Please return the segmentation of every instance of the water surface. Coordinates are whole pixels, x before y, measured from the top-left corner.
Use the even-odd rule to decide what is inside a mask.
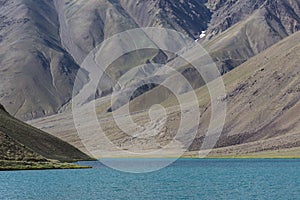
[[[0,172],[0,199],[24,200],[29,199],[49,200],[88,199],[174,199],[249,199],[300,199],[300,159],[202,159],[181,159],[170,166],[159,171],[146,174],[130,174],[116,171],[108,168],[96,162],[85,162],[84,165],[94,165],[95,169],[77,170],[61,170]]]

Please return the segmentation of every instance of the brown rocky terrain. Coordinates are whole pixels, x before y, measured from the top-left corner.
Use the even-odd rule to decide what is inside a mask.
[[[106,39],[118,33],[131,29],[148,26],[171,28],[188,36],[200,43],[209,53],[216,63],[224,77],[227,93],[228,112],[224,131],[212,155],[244,155],[280,151],[297,153],[299,131],[297,114],[299,97],[298,92],[298,63],[300,18],[300,4],[298,0],[251,0],[247,1],[237,0],[189,0],[185,1],[169,0],[138,1],[128,0],[43,0],[39,1],[29,0],[0,0],[0,76],[1,80],[0,91],[0,100],[10,114],[20,119],[25,120],[46,116],[50,117],[35,120],[30,123],[72,144],[88,154],[76,132],[70,108],[73,88],[77,71],[89,52]],[[136,121],[143,125],[141,129],[129,128],[133,135],[149,135],[153,128],[160,134],[146,139],[133,138],[123,133],[113,121],[110,111],[122,109],[124,105],[123,99],[110,106],[109,98],[117,81],[122,77],[120,88],[125,89],[125,94],[141,82],[148,81],[163,82],[166,77],[173,76],[168,72],[162,73],[154,63],[173,65],[177,61],[171,53],[155,49],[157,47],[149,38],[143,42],[148,42],[153,49],[132,52],[121,57],[110,65],[100,83],[96,93],[97,111],[101,123],[105,124],[108,137],[119,147],[125,149],[155,149],[165,145],[171,140],[177,127],[180,114],[174,96],[168,91],[156,85],[145,84],[137,90],[131,98],[130,107]],[[210,115],[209,95],[205,89],[203,80],[195,72],[188,62],[174,68],[187,78],[200,99],[201,122],[199,126],[199,134],[189,150],[198,151],[207,128]],[[150,122],[148,113],[144,111],[154,104],[161,104],[169,107],[169,119]],[[2,139],[8,138],[8,143],[4,143],[7,149],[9,143],[18,142],[27,147],[31,141],[20,138],[20,132],[9,131],[12,135],[7,134],[7,124],[3,124]],[[89,137],[84,141],[95,150],[99,145],[93,138],[96,128],[87,120],[85,125]],[[95,75],[90,71],[82,71],[76,90],[81,90]],[[190,90],[179,83],[175,83],[178,90],[186,98],[190,98]],[[189,136],[177,139],[178,144],[185,146]],[[90,110],[82,110],[82,118],[88,119]],[[123,47],[113,45],[108,52],[115,52]],[[111,151],[109,144],[99,143],[105,149]],[[195,52],[192,57],[198,58],[202,52]],[[9,117],[11,123],[22,123]],[[32,149],[34,153],[42,147],[35,145],[36,149]],[[99,55],[92,54],[96,63]],[[186,125],[186,130],[195,129]],[[86,104],[92,99],[88,95]],[[37,154],[47,157],[41,151]],[[162,41],[166,42],[167,38],[161,37]],[[169,148],[171,153],[177,149]],[[61,143],[61,149],[67,143]],[[162,127],[166,123],[169,128]],[[137,69],[131,70],[139,65]],[[61,112],[60,114],[49,116]]]
[[[0,3],[0,29],[1,41],[0,52],[1,84],[0,88],[1,98],[1,102],[11,114],[19,118],[28,119],[56,113],[60,107],[71,99],[74,78],[79,67],[74,60],[62,46],[59,34],[59,25],[55,9],[52,1],[19,1],[1,0]]]
[[[210,0],[207,7],[211,8],[213,14],[210,24],[206,33],[206,37],[202,42],[215,59],[223,73],[227,72],[231,70],[255,55],[281,40],[289,35],[294,33],[300,29],[300,4],[298,0],[266,0],[250,1],[228,0]]]
[[[299,131],[300,127],[298,114],[299,108],[299,51],[300,33],[296,33],[259,54],[229,73],[223,76],[227,93],[227,96],[219,101],[227,101],[227,112],[226,121],[222,135],[216,145],[216,149],[211,152],[210,156],[272,156],[299,156]],[[133,135],[150,134],[154,127],[159,134],[145,139],[141,139],[127,135],[118,128],[110,114],[103,114],[109,105],[105,99],[95,101],[99,115],[99,121],[106,135],[114,144],[122,149],[137,150],[137,151],[159,149],[170,142],[176,132],[180,120],[180,116],[174,96],[163,100],[159,103],[169,108],[168,119],[149,122],[149,116],[147,111],[136,112],[131,115],[135,122],[144,126],[143,131],[132,127],[128,127]],[[31,124],[55,135],[73,144],[81,149],[85,149],[77,135],[71,112],[67,112],[52,117],[30,121]],[[190,147],[187,155],[197,155],[206,133],[210,117],[210,99],[206,86],[196,90],[200,105],[201,117],[196,139]],[[109,144],[96,140],[99,128],[87,121],[91,111],[85,109],[82,113],[82,126],[86,128],[86,133],[89,137],[83,139],[85,144],[96,151],[100,148],[106,150],[110,156],[119,155],[109,148]],[[160,88],[156,88],[138,97],[131,102],[131,108],[138,106],[146,99],[159,97],[156,92]],[[176,140],[183,145],[190,139],[187,131],[187,136]],[[168,149],[170,155],[179,149]],[[192,128],[187,123],[185,129]],[[189,99],[189,94],[185,94]]]
[[[190,0],[186,1],[164,0],[147,1],[143,0],[136,1],[128,0],[91,0],[87,1],[77,0],[44,0],[40,1],[26,0],[19,1],[1,0],[0,23],[0,75],[2,83],[0,87],[0,99],[10,113],[20,119],[26,120],[56,113],[70,101],[76,72],[79,66],[89,52],[104,40],[117,33],[139,27],[164,27],[176,30],[196,39],[201,35],[202,31],[207,30],[206,36],[199,41],[209,51],[223,73],[230,71],[253,56],[298,30],[299,30],[299,2],[295,0],[253,0],[249,1],[227,0]],[[151,62],[166,63],[169,58],[161,51],[154,51],[143,56],[136,60],[125,63],[120,66],[117,62],[112,71],[112,77],[119,77],[134,66]],[[82,86],[89,79],[88,74],[83,74],[81,78]],[[104,94],[109,94],[110,88],[106,88]],[[188,76],[194,76],[189,74],[188,70],[183,72]],[[105,80],[107,82],[116,80]],[[198,86],[202,84],[193,84]]]

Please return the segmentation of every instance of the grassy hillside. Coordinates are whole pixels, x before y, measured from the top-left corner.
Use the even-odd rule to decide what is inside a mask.
[[[52,163],[52,166],[56,162],[51,162],[48,160],[57,160],[56,165],[61,164],[57,161],[64,162],[71,162],[81,160],[90,160],[91,158],[74,147],[63,141],[53,136],[28,125],[10,116],[1,105],[0,108],[0,153],[1,151],[0,159],[3,163],[5,161],[15,163],[23,163],[21,162],[29,163],[27,166],[34,165],[38,168],[39,163],[44,163],[50,165]],[[6,165],[2,163],[1,166]]]

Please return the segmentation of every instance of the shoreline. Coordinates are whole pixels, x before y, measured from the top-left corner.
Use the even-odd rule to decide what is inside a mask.
[[[59,170],[68,169],[70,170],[75,169],[73,170],[80,169],[91,169],[94,167],[81,165],[80,166],[80,162],[87,162],[98,161],[102,159],[177,159],[188,159],[207,160],[209,159],[214,160],[221,159],[236,160],[240,159],[245,160],[249,159],[250,160],[254,159],[263,160],[279,159],[283,160],[294,159],[300,159],[300,156],[254,156],[251,155],[247,156],[210,156],[206,157],[190,156],[183,156],[179,158],[173,157],[109,157],[96,159],[88,160],[77,161],[76,163],[54,163],[56,162],[50,163],[52,162],[33,163],[13,161],[0,161],[0,172],[9,171],[18,171],[51,170]]]
[[[258,156],[219,156],[221,157],[215,156],[202,158],[196,157],[192,157],[186,156],[188,157],[181,157],[184,158],[201,159],[300,159],[300,156],[274,156],[270,157]]]
[[[98,161],[102,159],[300,159],[300,156],[272,156],[268,157],[260,156],[212,156],[206,157],[188,156],[183,156],[178,158],[176,157],[144,157],[140,156],[142,157],[105,157],[96,159],[93,161]],[[83,162],[85,162],[84,160]]]
[[[0,163],[0,171],[10,171],[37,170],[50,170],[69,169],[88,169],[93,168],[90,166],[83,166],[71,163],[50,162],[34,162],[14,161],[7,161],[1,160]]]

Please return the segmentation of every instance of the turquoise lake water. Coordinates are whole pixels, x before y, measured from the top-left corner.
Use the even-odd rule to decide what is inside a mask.
[[[221,159],[181,159],[170,166],[159,171],[146,174],[131,174],[115,171],[104,166],[97,162],[86,162],[82,164],[95,166],[95,169],[79,170],[60,170],[0,172],[0,199],[4,200],[8,199],[17,200],[35,199],[40,200],[66,200],[70,199],[75,200],[112,199],[225,199],[240,199],[244,200],[251,199],[282,199],[286,200],[291,199],[300,199],[300,159],[252,159],[247,160]]]

